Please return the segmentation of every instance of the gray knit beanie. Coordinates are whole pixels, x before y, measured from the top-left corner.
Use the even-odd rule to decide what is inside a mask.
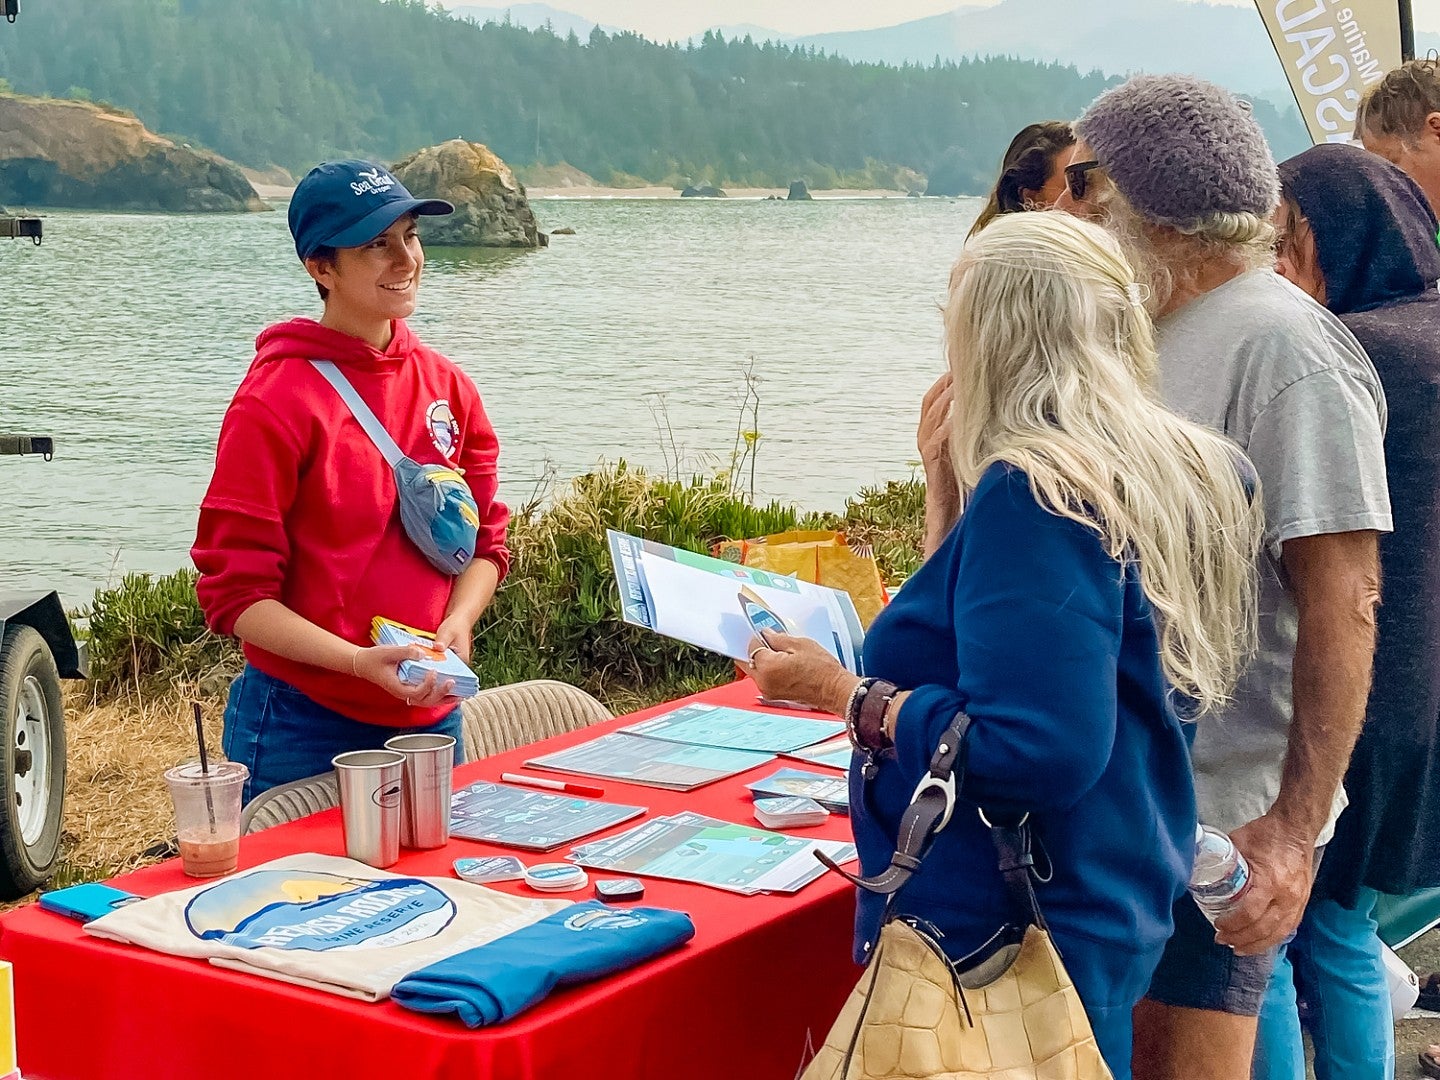
[[[1220,212],[1246,212],[1268,219],[1278,204],[1280,193],[1277,168],[1261,129],[1246,105],[1223,88],[1197,78],[1180,75],[1140,75],[1101,95],[1075,124],[1076,135],[1089,145],[1115,185],[1148,222],[1187,230]]]

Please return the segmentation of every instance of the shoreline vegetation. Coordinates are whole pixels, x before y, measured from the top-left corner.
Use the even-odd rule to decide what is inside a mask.
[[[619,616],[605,532],[608,527],[706,554],[721,539],[747,539],[797,528],[843,531],[852,544],[870,544],[885,578],[892,583],[911,574],[922,560],[924,485],[916,476],[864,489],[836,512],[806,512],[779,502],[757,503],[742,487],[743,457],[729,470],[712,475],[658,476],[619,461],[568,481],[514,509],[510,531],[513,569],[476,629],[472,665],[483,687],[548,677],[580,685],[619,713],[707,688],[734,677],[732,661],[628,625]],[[218,754],[226,691],[242,663],[237,644],[207,630],[195,596],[193,569],[162,576],[131,574],[97,592],[91,604],[73,613],[78,634],[89,642],[92,678],[66,691],[68,778],[60,885],[109,876],[168,855],[174,823],[162,778],[164,769],[195,756],[192,701],[201,704],[208,745]]]
[[[636,187],[614,187],[596,184],[552,187],[526,186],[526,196],[530,201],[566,199],[620,200],[625,199],[643,200],[682,199],[681,190],[661,185],[648,185]],[[810,192],[815,202],[830,199],[905,199],[911,197],[907,192],[889,189],[863,189],[857,188],[819,189],[811,188]],[[781,188],[724,188],[726,200],[761,200],[773,197],[783,202],[787,192]],[[274,201],[289,200],[295,186],[251,182],[262,199]]]

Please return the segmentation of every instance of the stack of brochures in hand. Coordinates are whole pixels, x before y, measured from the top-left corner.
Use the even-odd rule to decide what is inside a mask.
[[[765,892],[794,893],[822,875],[826,868],[814,857],[817,850],[842,864],[856,858],[856,847],[844,841],[800,838],[741,825],[688,812],[652,819],[619,834],[577,847],[568,859],[593,869],[697,883],[748,896]]]
[[[433,671],[439,681],[453,680],[454,684],[449,696],[460,698],[473,697],[479,690],[477,677],[467,664],[451,648],[443,651],[436,648],[433,634],[422,631],[379,616],[372,619],[372,640],[379,645],[418,645],[429,653],[424,659],[403,660],[399,666],[399,677],[402,682],[417,685],[424,681],[426,674]]]

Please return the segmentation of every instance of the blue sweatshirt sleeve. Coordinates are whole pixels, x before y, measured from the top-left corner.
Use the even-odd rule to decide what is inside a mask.
[[[901,710],[896,727],[897,752],[906,775],[922,775],[944,730],[962,708],[971,718],[964,797],[985,807],[1021,811],[1071,807],[1100,779],[1111,755],[1117,721],[1117,673],[1123,616],[1123,570],[1104,550],[1096,531],[1045,510],[1035,501],[1024,472],[1008,469],[989,484],[983,478],[960,523],[952,595],[935,601],[951,603],[958,649],[958,686],[928,685],[915,688]]]

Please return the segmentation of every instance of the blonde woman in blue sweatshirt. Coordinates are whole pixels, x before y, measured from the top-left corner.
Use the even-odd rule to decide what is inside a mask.
[[[851,768],[851,818],[865,874],[881,873],[896,847],[898,821],[945,731],[961,711],[971,718],[961,804],[915,876],[896,897],[896,911],[929,920],[953,960],[980,948],[1014,914],[979,812],[1028,814],[1054,872],[1035,886],[1040,906],[1089,1016],[1101,1051],[1117,1080],[1130,1078],[1131,1008],[1144,994],[1171,928],[1171,907],[1185,887],[1194,854],[1196,811],[1181,707],[1187,718],[1224,702],[1255,639],[1254,558],[1262,533],[1252,471],[1233,443],[1161,407],[1151,387],[1156,367],[1152,330],[1130,268],[1114,240],[1098,227],[1061,213],[1001,217],[969,242],[954,270],[945,317],[947,350],[954,383],[951,457],[964,508],[958,522],[872,626],[864,650],[866,681],[842,670],[818,644],[773,634],[756,648],[751,669],[765,695],[803,700],[848,717],[878,768]],[[877,938],[884,898],[861,892],[857,917],[856,959],[863,959]]]

